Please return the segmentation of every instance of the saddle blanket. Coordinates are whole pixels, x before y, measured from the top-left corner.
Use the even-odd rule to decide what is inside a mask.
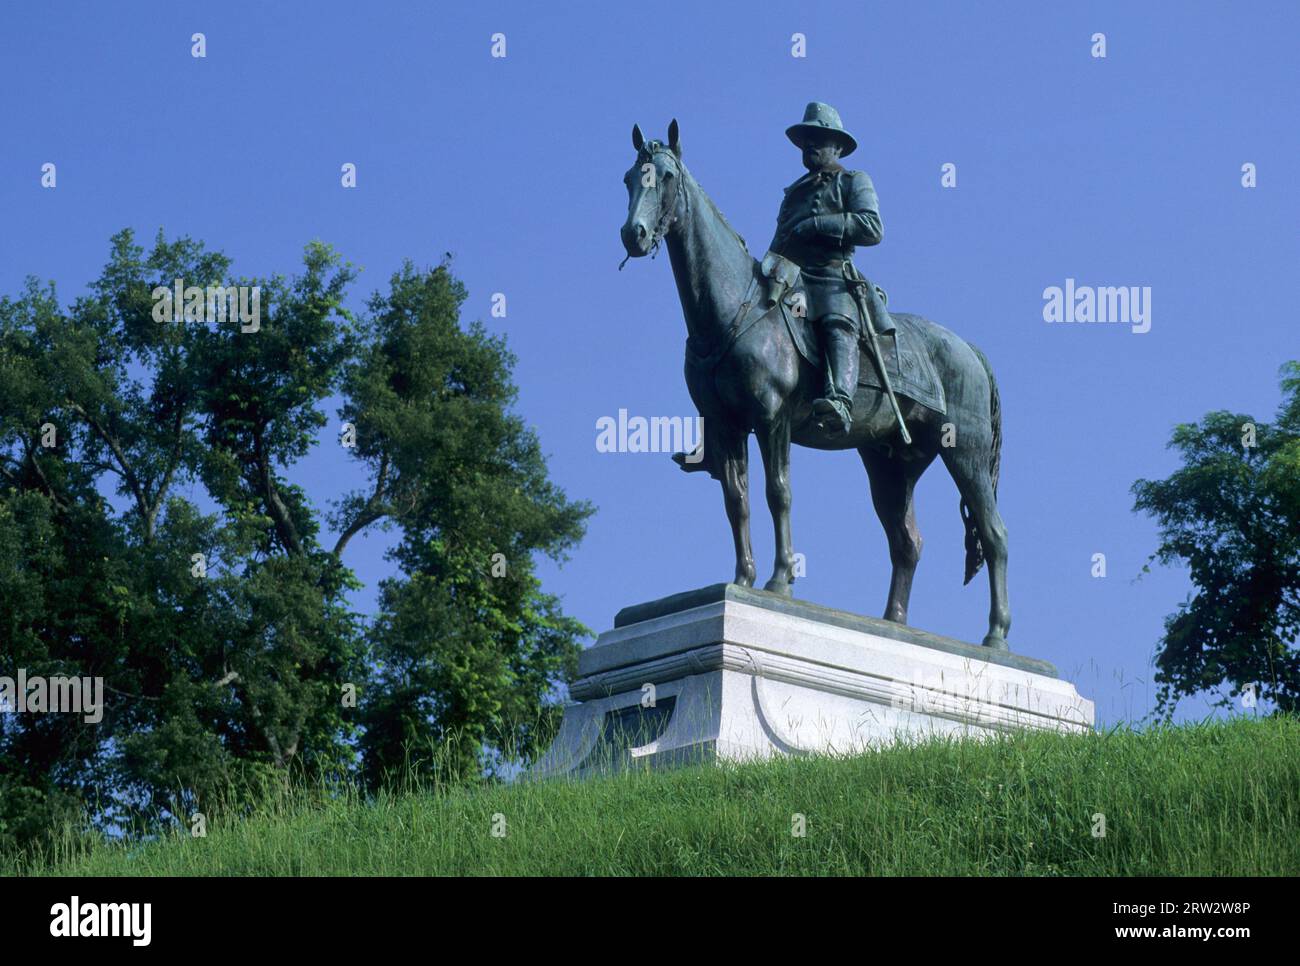
[[[911,314],[890,312],[896,327],[894,333],[878,335],[877,340],[892,387],[896,395],[908,398],[941,414],[946,416],[946,399],[941,381],[928,352],[921,328],[925,323],[920,317]],[[812,322],[805,317],[796,316],[782,303],[783,314],[792,337],[802,356],[820,370],[823,366],[821,346]],[[864,344],[860,360],[858,385],[882,390],[883,384],[869,351]]]

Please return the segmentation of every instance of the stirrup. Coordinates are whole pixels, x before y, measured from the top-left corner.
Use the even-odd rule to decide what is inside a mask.
[[[836,435],[845,435],[850,431],[852,423],[851,410],[841,400],[828,398],[814,400],[813,407],[813,415],[818,425],[827,430],[834,430]],[[826,416],[835,416],[835,425],[827,426]]]

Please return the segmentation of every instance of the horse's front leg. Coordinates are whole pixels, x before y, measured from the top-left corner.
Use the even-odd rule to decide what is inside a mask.
[[[750,537],[748,483],[748,432],[729,429],[720,432],[712,425],[716,420],[706,420],[706,433],[713,438],[710,459],[715,458],[733,538],[736,560],[734,582],[745,587],[752,587],[756,576]]]
[[[775,536],[775,558],[773,574],[765,586],[766,590],[792,597],[791,586],[794,580],[794,556],[791,537],[791,492],[789,475],[791,440],[791,430],[788,416],[783,409],[772,419],[759,425],[756,432],[765,468],[767,502],[773,521]]]

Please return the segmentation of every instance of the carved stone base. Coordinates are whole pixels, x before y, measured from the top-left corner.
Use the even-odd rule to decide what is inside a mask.
[[[720,584],[621,610],[614,623],[580,659],[578,673],[556,742],[530,773],[535,777],[587,774],[639,762],[664,765],[721,759],[744,760],[779,754],[850,754],[893,742],[916,740],[939,734],[977,736],[1019,729],[1086,731],[1094,724],[1094,707],[1047,662],[969,644],[906,627],[734,585]]]

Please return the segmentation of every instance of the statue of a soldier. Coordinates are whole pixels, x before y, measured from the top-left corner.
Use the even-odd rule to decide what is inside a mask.
[[[795,268],[802,275],[806,292],[808,315],[821,335],[826,368],[826,394],[814,402],[814,418],[834,436],[850,431],[853,398],[858,376],[859,346],[863,325],[871,323],[861,318],[858,299],[863,300],[877,334],[892,332],[895,327],[876,288],[858,274],[850,259],[855,247],[879,244],[884,234],[876,194],[870,177],[864,172],[847,170],[838,163],[858,147],[855,138],[843,128],[838,112],[826,103],[814,102],[807,106],[803,121],[787,129],[787,137],[802,150],[802,160],[809,173],[786,188],[774,236],[763,262],[764,275],[784,286],[792,285]]]

